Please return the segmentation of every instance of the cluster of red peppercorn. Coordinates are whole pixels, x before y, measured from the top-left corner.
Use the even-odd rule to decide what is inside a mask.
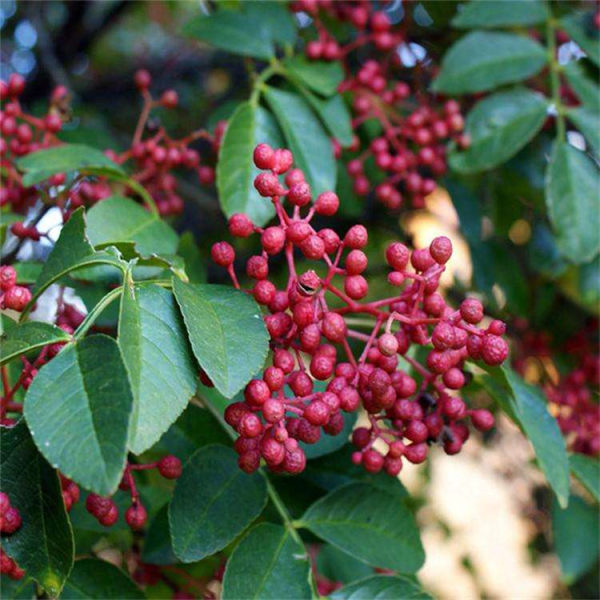
[[[461,147],[467,147],[471,141],[463,132],[464,120],[458,103],[453,99],[440,103],[425,90],[420,87],[423,83],[425,65],[419,63],[416,82],[402,79],[395,73],[403,67],[396,48],[407,41],[406,25],[408,17],[398,26],[393,26],[385,13],[367,0],[352,1],[300,0],[292,4],[293,10],[309,13],[318,32],[318,40],[310,41],[306,46],[307,58],[342,61],[346,78],[339,86],[339,92],[349,92],[354,116],[352,123],[356,136],[344,156],[356,195],[363,196],[369,194],[373,187],[368,174],[368,163],[374,165],[379,183],[374,186],[375,197],[389,209],[398,209],[408,197],[415,208],[423,207],[425,197],[436,189],[436,178],[446,172],[446,144],[453,140]],[[340,45],[328,28],[335,21],[352,24],[357,34],[345,45]],[[350,58],[351,52],[370,44],[383,54],[381,58],[368,60],[358,68]],[[382,133],[364,144],[358,134],[360,128],[366,121],[379,123]],[[333,142],[337,157],[343,155],[339,143]]]
[[[193,131],[181,139],[172,139],[162,126],[153,128],[149,122],[150,113],[156,106],[174,110],[178,104],[178,96],[175,90],[170,89],[163,92],[158,99],[154,99],[149,90],[152,81],[150,73],[144,69],[135,72],[134,81],[143,98],[143,106],[130,149],[120,154],[109,152],[109,157],[120,164],[130,160],[134,161],[135,169],[132,178],[144,186],[154,199],[161,215],[172,215],[181,213],[184,205],[182,198],[177,194],[177,181],[172,171],[179,168],[187,169],[195,172],[201,184],[209,185],[214,182],[215,174],[213,166],[201,164],[201,157],[198,151],[190,147],[196,140],[206,140],[210,145],[213,154],[217,156],[226,125],[224,121],[218,122],[213,135],[202,129]],[[91,187],[89,193],[105,193],[100,189]],[[87,190],[83,189],[79,192],[84,195]]]
[[[227,123],[218,123],[213,134],[198,129],[179,139],[172,139],[162,126],[150,126],[149,119],[152,110],[157,107],[172,109],[178,105],[178,96],[174,90],[167,90],[156,100],[150,94],[151,76],[147,71],[141,70],[135,73],[135,83],[143,98],[143,106],[130,149],[119,153],[109,149],[106,154],[119,165],[133,160],[134,168],[131,178],[143,186],[153,198],[161,215],[180,214],[183,209],[183,201],[177,192],[177,182],[172,170],[182,168],[195,171],[201,184],[209,185],[214,182],[214,167],[202,163],[199,152],[190,146],[197,140],[205,139],[216,156]],[[25,89],[25,79],[14,73],[7,83],[0,80],[0,98],[2,105],[0,112],[0,156],[2,167],[0,194],[0,206],[10,205],[13,212],[22,214],[38,200],[41,191],[33,187],[24,187],[14,159],[61,143],[56,134],[63,128],[63,120],[70,111],[70,94],[64,86],[57,86],[52,92],[46,117],[38,118],[23,111],[19,99]],[[93,204],[114,193],[104,178],[79,181],[68,190],[60,190],[67,179],[64,174],[55,174],[48,179],[48,185],[58,191],[46,199],[62,209],[64,220],[76,207]],[[18,222],[11,225],[11,233],[22,239],[40,240],[40,234],[34,225]]]
[[[535,361],[537,374],[539,375],[552,412],[556,417],[557,421],[571,451],[594,456],[600,455],[600,407],[598,403],[598,396],[600,389],[600,358],[597,342],[593,340],[593,333],[598,331],[598,323],[595,319],[585,328],[570,338],[560,350],[575,362],[575,366],[565,372],[559,373],[553,360],[556,350],[552,345],[549,336],[545,333],[524,330],[520,338],[520,353],[513,366],[527,377],[527,368],[531,360]],[[524,322],[523,329],[528,326]]]
[[[167,479],[176,479],[181,475],[182,469],[181,461],[173,455],[167,455],[157,462],[142,464],[127,463],[119,488],[129,492],[131,496],[131,504],[124,514],[125,521],[133,531],[141,530],[147,523],[147,512],[140,500],[133,474],[134,471],[157,469],[161,476]],[[91,492],[86,499],[86,508],[89,513],[96,518],[101,525],[109,527],[115,524],[119,516],[119,511],[112,497],[104,497]]]
[[[10,535],[14,533],[21,527],[22,521],[19,511],[11,505],[9,496],[5,492],[0,492],[0,532],[4,535]],[[25,575],[25,571],[18,566],[13,559],[11,559],[0,547],[0,573],[4,574],[15,580],[21,579]]]
[[[387,280],[395,290],[389,298],[364,302],[370,288],[364,274],[368,261],[363,249],[369,240],[366,227],[353,225],[342,239],[330,228],[314,229],[310,222],[315,214],[327,217],[336,214],[340,201],[334,192],[322,192],[313,203],[310,187],[299,169],[292,169],[292,152],[260,144],[254,151],[255,166],[265,171],[257,176],[254,186],[262,196],[272,198],[279,224],[262,229],[254,225],[245,214],[235,214],[229,220],[229,233],[240,238],[259,233],[263,253],[249,257],[245,274],[256,282],[249,292],[269,313],[264,317],[274,356],[260,379],[252,379],[245,388],[244,399],[227,407],[224,419],[240,434],[235,443],[241,469],[254,472],[263,458],[272,471],[298,473],[305,468],[305,453],[297,442],[316,443],[323,433],[337,436],[344,427],[343,412],[352,413],[362,406],[369,415],[370,427],[356,429],[352,438],[358,450],[352,459],[374,473],[384,468],[391,476],[400,472],[403,457],[416,464],[425,460],[429,444],[439,442],[450,455],[458,452],[469,435],[466,419],[482,432],[493,427],[493,417],[487,410],[470,410],[456,392],[468,381],[461,367],[467,358],[483,360],[488,365],[500,365],[508,356],[504,322],[493,320],[485,330],[475,326],[485,318],[480,301],[467,298],[456,311],[448,306],[437,290],[441,276],[453,250],[449,238],[436,237],[428,248],[411,251],[398,241],[387,246],[386,259],[391,269]],[[235,251],[228,242],[215,243],[211,251],[213,262],[227,269],[235,286],[240,287],[234,267]],[[269,259],[283,252],[289,273],[285,288],[279,289],[269,279]],[[295,250],[311,260],[324,262],[325,274],[320,276],[313,270],[297,273]],[[423,367],[409,351],[412,345],[432,346]],[[389,447],[385,457],[372,446],[380,439]],[[324,392],[315,388],[315,381],[328,381]],[[337,277],[343,281],[342,286],[333,285]],[[291,208],[286,213],[283,201]]]

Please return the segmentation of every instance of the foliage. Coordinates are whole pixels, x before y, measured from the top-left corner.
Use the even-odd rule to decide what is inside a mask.
[[[586,3],[513,2],[403,3],[401,11],[380,3],[306,0],[288,3],[249,1],[212,3],[207,14],[192,13],[177,33],[196,53],[242,65],[252,74],[196,129],[173,114],[190,99],[169,89],[153,97],[150,72],[138,69],[133,80],[143,100],[130,141],[105,151],[99,126],[85,137],[84,126],[70,123],[72,97],[63,85],[52,90],[45,115],[24,110],[29,88],[17,73],[0,84],[2,262],[0,514],[2,585],[7,597],[49,596],[66,598],[211,597],[236,598],[429,598],[416,576],[425,559],[415,512],[415,504],[397,478],[404,461],[419,464],[430,452],[458,453],[469,436],[468,422],[493,439],[493,414],[509,417],[529,441],[552,498],[548,540],[559,558],[565,586],[585,581],[597,562],[600,429],[598,416],[599,204],[598,13]],[[452,250],[443,237],[413,252],[390,236],[409,244],[409,235],[397,227],[398,216],[423,209],[441,186],[448,190],[472,259],[472,291],[487,306],[472,298],[451,309],[470,283],[456,281],[452,291],[438,285]],[[225,241],[223,221],[211,222],[215,207],[227,217],[229,233],[240,240],[235,252]],[[211,210],[197,211],[197,182],[212,193]],[[106,561],[105,547],[121,549],[128,560]],[[189,214],[202,220],[204,236],[190,230]],[[61,222],[54,232],[42,226],[48,214]],[[230,276],[232,286],[209,264],[208,256]]]

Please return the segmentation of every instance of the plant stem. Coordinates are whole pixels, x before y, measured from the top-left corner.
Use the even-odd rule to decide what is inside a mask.
[[[267,80],[275,74],[284,74],[285,72],[282,65],[275,59],[273,59],[270,65],[257,76],[253,84],[253,89],[249,100],[253,107],[257,105],[262,91]]]
[[[546,33],[548,52],[551,91],[552,99],[556,112],[556,117],[557,139],[564,142],[566,135],[566,127],[564,115],[564,108],[561,102],[560,91],[560,76],[561,66],[558,61],[556,55],[556,23],[553,17],[550,17],[546,24]]]
[[[120,296],[124,289],[122,285],[112,290],[102,298],[86,316],[73,335],[74,340],[80,339],[88,330],[107,306],[113,302],[116,298]]]

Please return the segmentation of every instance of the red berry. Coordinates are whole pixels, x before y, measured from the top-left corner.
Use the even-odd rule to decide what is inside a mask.
[[[152,81],[150,73],[144,69],[140,69],[135,72],[134,77],[134,82],[136,86],[140,91],[145,90],[150,86]]]
[[[4,513],[1,520],[1,532],[9,535],[13,533],[19,529],[22,523],[22,520],[19,511],[15,508],[11,506]]]
[[[344,289],[347,295],[354,300],[358,300],[364,297],[368,292],[368,284],[365,278],[361,275],[354,275],[346,277],[344,284]]]
[[[346,271],[348,275],[354,275],[362,273],[366,269],[368,262],[367,256],[360,250],[352,250],[347,256],[345,262]]]
[[[266,252],[271,255],[279,253],[283,249],[286,239],[285,232],[283,228],[276,226],[271,226],[264,230],[261,236],[261,244]]]
[[[23,311],[30,301],[31,301],[32,295],[28,288],[20,286],[15,286],[5,291],[3,298],[3,303],[5,308],[11,309],[19,312]]]
[[[406,267],[408,263],[410,255],[408,248],[404,245],[398,242],[394,242],[387,247],[386,252],[386,260],[393,269],[397,271],[403,271]]]
[[[233,262],[235,258],[235,252],[233,248],[229,243],[223,241],[213,244],[211,251],[211,257],[213,261],[218,265],[224,267],[229,267]]]
[[[310,187],[306,182],[302,181],[291,186],[288,193],[287,198],[290,203],[296,206],[305,206],[311,202],[311,191]]]
[[[110,505],[107,512],[99,517],[98,515],[98,520],[100,524],[106,527],[109,527],[115,524],[118,519],[119,514],[117,507],[111,499],[110,501]]]
[[[125,519],[126,523],[130,526],[132,530],[136,531],[142,529],[145,525],[147,521],[147,512],[145,508],[142,504],[136,502],[130,506],[125,513]]]
[[[339,207],[339,199],[337,195],[333,192],[324,192],[318,196],[315,203],[315,210],[318,214],[326,216],[330,216],[334,215],[337,211]]]
[[[174,90],[166,90],[161,96],[159,101],[162,106],[169,109],[172,109],[176,107],[178,103],[178,93]]]
[[[431,244],[429,249],[432,257],[438,264],[445,264],[450,258],[452,254],[452,244],[449,238],[441,236],[434,239]]]
[[[482,320],[484,315],[483,308],[481,302],[473,298],[469,298],[464,300],[461,304],[460,309],[461,316],[467,323],[474,324],[478,324]]]
[[[229,232],[230,232],[232,236],[245,238],[251,235],[254,230],[254,225],[248,216],[242,213],[236,213],[229,218],[228,225]]]
[[[486,410],[480,409],[472,412],[471,415],[471,420],[475,428],[483,432],[487,431],[493,427],[494,423],[494,418],[492,414]]]
[[[364,247],[367,243],[368,239],[368,233],[366,229],[363,225],[354,225],[346,234],[344,239],[344,243],[347,247],[355,249],[360,249]]]
[[[182,471],[182,464],[180,459],[175,456],[171,455],[167,455],[161,459],[158,463],[158,470],[161,475],[162,476],[168,479],[176,479],[181,475]]]
[[[508,357],[508,346],[505,340],[501,337],[490,334],[486,334],[483,338],[481,348],[481,356],[486,364],[493,366],[499,365]]]
[[[17,278],[17,274],[15,270],[12,266],[0,266],[0,288],[2,291],[6,291],[13,287],[16,283]]]
[[[273,169],[275,161],[275,157],[274,150],[267,144],[262,143],[256,146],[254,150],[253,157],[254,162],[257,168],[265,170],[269,170]]]

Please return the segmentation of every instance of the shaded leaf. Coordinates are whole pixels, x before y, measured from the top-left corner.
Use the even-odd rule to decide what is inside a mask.
[[[569,479],[569,464],[563,437],[555,419],[548,411],[546,399],[541,390],[535,386],[527,383],[509,367],[504,366],[488,370],[489,376],[483,378],[483,384],[491,395],[520,427],[532,444],[540,467],[544,473],[561,506],[565,507],[568,502],[570,484]]]
[[[557,142],[554,147],[546,176],[546,200],[548,213],[556,235],[556,242],[563,256],[576,264],[587,263],[600,252],[600,229],[592,216],[598,213],[598,191],[600,184],[598,169],[586,155],[568,144]]]
[[[572,583],[594,566],[597,562],[600,551],[600,539],[597,534],[599,517],[598,507],[590,505],[577,496],[571,495],[567,509],[562,509],[554,502],[552,508],[552,529],[554,541],[554,548],[561,564],[562,580],[568,584]]]
[[[178,560],[173,551],[169,528],[168,515],[168,505],[164,505],[157,513],[150,523],[146,533],[142,553],[142,560],[146,563],[156,565],[163,565],[176,564]]]
[[[511,33],[475,31],[467,34],[456,42],[446,53],[442,60],[441,71],[433,83],[433,89],[438,92],[459,94],[490,90],[505,84],[521,81],[538,73],[547,62],[547,56],[542,46],[532,39]]]
[[[257,33],[262,29],[259,19],[237,11],[220,9],[208,16],[198,16],[188,21],[183,28],[183,33],[188,36],[205,42],[232,53],[267,60],[274,55],[274,48],[270,39]]]
[[[453,169],[462,173],[472,173],[492,168],[505,162],[530,141],[540,130],[546,118],[547,102],[543,95],[524,89],[515,89],[491,95],[481,101],[469,112],[466,120],[465,131],[471,138],[471,144],[466,151],[453,151],[450,156],[450,164]]]
[[[64,505],[61,488],[57,474],[44,459],[35,446],[25,423],[22,419],[17,425],[11,428],[0,427],[1,468],[0,473],[0,488],[9,495],[11,504],[18,509],[22,519],[22,526],[13,535],[2,537],[2,549],[53,597],[58,595],[66,580],[73,564],[74,545],[71,528]]]
[[[571,454],[569,460],[571,471],[577,478],[594,497],[600,503],[600,463],[598,459],[580,454]]]
[[[600,154],[600,113],[584,106],[574,108],[570,108],[566,114],[569,119],[584,136],[591,147],[596,154]]]
[[[580,61],[572,61],[568,62],[564,67],[564,73],[569,84],[581,102],[597,112],[600,107],[600,98],[598,94],[598,90],[597,81],[594,81],[593,77],[588,75],[585,70]]]
[[[323,539],[362,561],[370,565],[408,573],[417,571],[423,564],[424,554],[414,517],[397,496],[365,483],[350,483],[334,490],[311,506],[301,520],[301,524]]]
[[[539,0],[474,0],[462,4],[457,15],[452,21],[453,26],[459,28],[490,28],[522,25],[521,26],[533,25],[544,22],[548,17],[548,11],[544,3]]]
[[[236,453],[231,449],[216,444],[199,449],[186,463],[182,474],[177,481],[169,508],[169,521],[174,553],[184,562],[194,562],[221,550],[237,537],[262,511],[266,503],[267,496],[265,480],[260,473],[246,474],[238,467]]]
[[[223,600],[236,600],[240,598],[270,599],[279,600],[284,598],[311,599],[310,575],[310,565],[306,549],[295,541],[284,527],[269,523],[260,523],[251,529],[238,544],[228,560],[223,581]]]
[[[432,596],[423,590],[415,581],[410,578],[397,575],[372,575],[372,576],[356,581],[333,592],[330,596],[332,600],[371,600],[376,598],[378,600],[395,600],[399,599],[406,600],[412,599],[425,600],[432,599]]]
[[[564,16],[561,20],[562,27],[567,33],[572,40],[576,42],[587,55],[590,60],[598,66],[600,66],[600,37],[594,23],[595,14],[593,10],[587,12],[573,12]]]
[[[109,562],[92,558],[84,558],[75,562],[73,569],[65,585],[61,598],[68,599],[95,599],[99,600],[142,599],[146,597],[142,592],[125,573]]]

